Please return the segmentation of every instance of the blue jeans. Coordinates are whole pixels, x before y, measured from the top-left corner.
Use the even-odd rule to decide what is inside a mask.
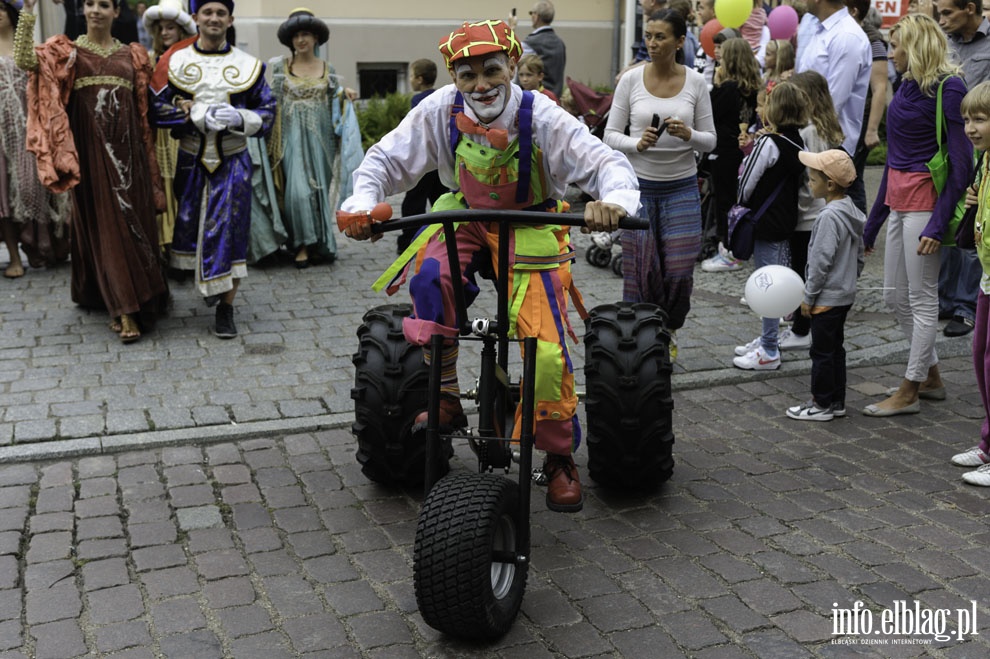
[[[789,241],[766,241],[757,239],[754,243],[753,259],[755,268],[760,268],[767,265],[789,265],[790,259]],[[762,319],[762,325],[761,344],[764,350],[769,353],[778,353],[778,347],[779,317]]]
[[[940,268],[938,285],[940,314],[949,314],[975,320],[976,304],[982,270],[976,251],[953,246],[940,249]]]

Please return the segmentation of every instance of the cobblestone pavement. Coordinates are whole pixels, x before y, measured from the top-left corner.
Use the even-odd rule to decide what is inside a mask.
[[[174,311],[136,344],[124,347],[112,338],[103,315],[77,309],[68,301],[68,267],[28,272],[21,280],[0,282],[0,468],[0,656],[62,659],[79,656],[210,658],[470,656],[777,657],[894,656],[987,657],[990,587],[983,573],[988,538],[982,517],[987,492],[963,484],[948,457],[976,443],[982,415],[965,339],[938,339],[949,400],[926,403],[920,416],[865,418],[857,411],[902,377],[905,345],[879,298],[879,255],[872,257],[848,329],[851,416],[825,424],[803,424],[784,418],[783,408],[807,398],[809,361],[790,353],[779,372],[754,374],[731,369],[732,346],[755,337],[760,322],[738,301],[747,273],[697,274],[694,309],[682,331],[674,381],[675,467],[673,479],[654,495],[633,497],[598,487],[588,478],[584,448],[577,455],[587,499],[583,513],[567,515],[545,511],[542,491],[533,492],[533,562],[521,615],[508,635],[493,645],[469,645],[444,637],[425,625],[417,611],[412,586],[412,547],[421,493],[378,487],[360,474],[349,429],[355,327],[366,308],[386,301],[365,289],[394,254],[391,236],[375,244],[343,244],[338,263],[297,272],[288,262],[252,269],[237,303],[240,338],[223,343],[209,333],[212,315],[188,284],[174,286]],[[894,645],[896,633],[833,635],[833,609],[853,609],[861,601],[876,625],[900,601],[925,612],[947,608],[949,641],[934,641],[932,628],[908,640],[928,644]],[[609,271],[591,268],[582,260],[588,237],[576,234],[578,280],[590,306],[618,299],[622,282]],[[458,446],[453,469],[470,470],[475,461],[466,446]],[[976,606],[976,625],[957,634],[961,611]],[[462,356],[462,383],[471,376],[473,358]],[[487,292],[476,308],[492,308]]]

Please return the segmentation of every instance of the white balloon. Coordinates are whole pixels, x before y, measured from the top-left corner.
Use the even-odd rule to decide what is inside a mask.
[[[801,277],[789,267],[778,265],[768,265],[754,271],[747,281],[745,288],[745,299],[750,308],[763,318],[771,318],[784,316],[796,310],[801,304],[804,294],[804,283]]]

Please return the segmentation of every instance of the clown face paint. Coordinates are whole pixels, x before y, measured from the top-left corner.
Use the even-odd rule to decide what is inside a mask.
[[[464,100],[481,123],[490,124],[502,114],[509,100],[511,92],[511,81],[515,71],[514,64],[503,54],[493,55],[488,54],[468,58],[455,62],[452,74],[455,86],[462,93]]]

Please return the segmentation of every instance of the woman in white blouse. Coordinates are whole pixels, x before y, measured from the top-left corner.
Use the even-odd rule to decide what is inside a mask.
[[[666,313],[670,332],[682,327],[690,306],[694,265],[701,246],[702,224],[695,152],[706,153],[715,148],[716,136],[708,88],[702,76],[682,64],[686,25],[679,13],[673,10],[663,10],[650,15],[644,27],[644,39],[651,61],[624,74],[617,84],[604,137],[605,143],[626,154],[638,176],[644,213],[651,219],[650,232],[624,232],[623,239],[624,301],[657,303]],[[671,359],[676,358],[676,342],[671,341]]]

